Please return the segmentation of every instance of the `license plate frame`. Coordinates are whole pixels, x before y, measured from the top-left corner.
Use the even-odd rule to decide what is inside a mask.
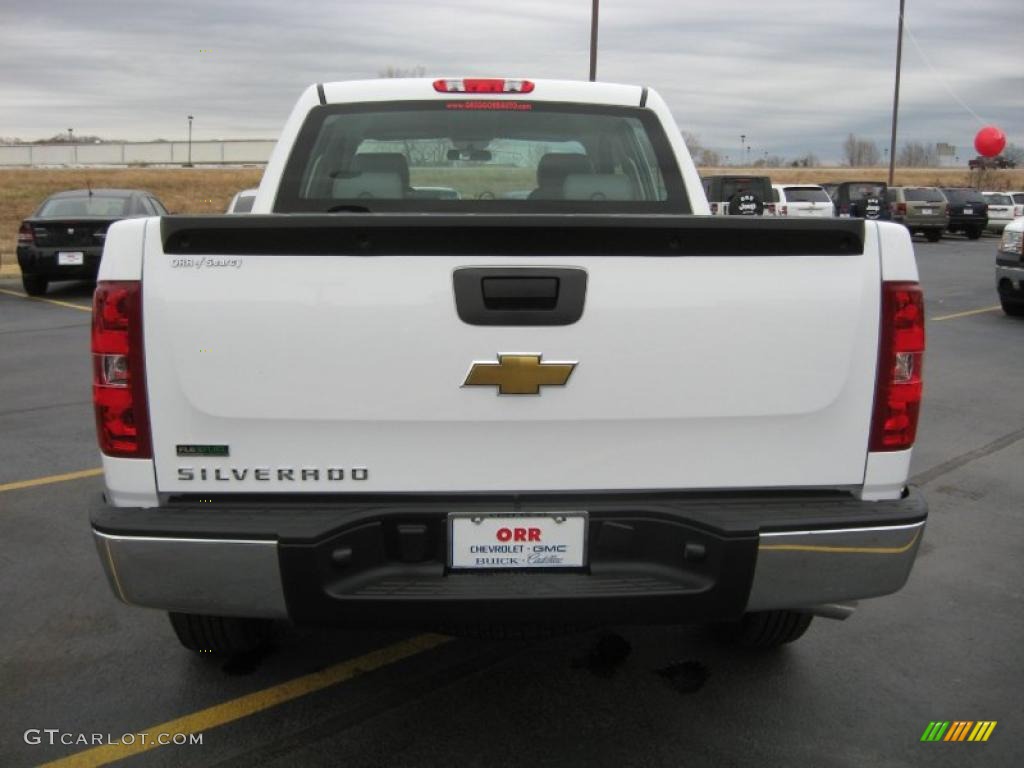
[[[57,254],[57,262],[59,266],[80,266],[84,265],[84,252],[78,251],[59,251]]]
[[[447,565],[449,570],[461,572],[486,571],[578,571],[587,567],[589,551],[589,513],[585,510],[556,510],[539,512],[494,512],[484,511],[449,513],[447,523]],[[471,551],[473,546],[490,547],[489,551]],[[531,540],[531,529],[540,532]],[[498,534],[502,528],[507,529],[509,534]],[[522,538],[516,538],[520,530],[524,531]]]

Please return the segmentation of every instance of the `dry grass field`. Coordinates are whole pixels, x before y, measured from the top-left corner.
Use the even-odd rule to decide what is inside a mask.
[[[133,169],[0,169],[0,271],[16,272],[15,249],[17,230],[21,220],[29,215],[46,196],[60,190],[87,187],[115,187],[147,189],[158,197],[174,213],[219,213],[224,211],[234,193],[241,189],[258,185],[262,169],[156,168]],[[897,169],[895,181],[900,185],[975,186],[994,189],[1024,189],[1024,170],[970,172],[964,169]],[[775,168],[771,169],[701,168],[703,175],[748,173],[771,176],[774,183],[817,183],[829,181],[886,179],[887,170],[883,168],[852,169],[848,168]],[[421,173],[413,179],[420,184],[444,184],[443,173],[427,173],[425,169],[414,169]]]

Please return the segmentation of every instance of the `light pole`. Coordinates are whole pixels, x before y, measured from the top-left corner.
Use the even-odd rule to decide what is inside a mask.
[[[743,163],[744,155],[744,150],[746,143],[746,137],[745,133],[740,135],[741,140],[740,151],[738,158],[738,165]]]
[[[593,82],[596,78],[597,54],[598,22],[599,0],[592,0],[591,38],[590,41],[590,61],[589,80]]]
[[[73,140],[73,133],[72,128],[69,127],[67,130],[68,132],[68,141],[70,144]]]
[[[895,80],[889,159],[888,184],[892,186],[894,179],[894,172],[896,148],[896,141],[899,95],[904,15],[905,0],[900,0]]]
[[[192,132],[193,115],[189,114],[187,117],[188,123],[188,129],[187,160],[186,167],[192,167],[191,154]]]

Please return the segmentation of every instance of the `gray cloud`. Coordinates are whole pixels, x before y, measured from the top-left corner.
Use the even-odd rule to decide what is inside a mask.
[[[196,138],[274,136],[301,90],[311,82],[373,77],[388,66],[423,66],[430,75],[494,74],[585,79],[588,65],[590,3],[529,0],[506,4],[443,0],[430,4],[401,0],[282,3],[278,0],[141,3],[7,0],[0,14],[0,135],[32,138],[65,130],[131,139],[182,137],[188,113],[194,113]],[[887,144],[895,53],[896,5],[888,0],[810,3],[796,0],[755,3],[726,0],[703,4],[647,0],[602,0],[598,77],[604,80],[649,84],[665,97],[681,126],[725,153],[737,154],[740,132],[748,135],[755,157],[766,151],[791,156],[811,151],[835,159],[844,136],[851,131]],[[907,23],[934,69],[927,65],[911,42],[905,40],[900,139],[950,142],[968,152],[979,123],[947,92],[944,82],[979,115],[1001,126],[1013,142],[1024,143],[1024,86],[1019,49],[1024,7],[1018,0],[910,0]]]

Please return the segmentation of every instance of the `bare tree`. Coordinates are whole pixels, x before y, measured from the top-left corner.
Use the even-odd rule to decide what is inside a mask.
[[[869,140],[861,139],[850,133],[842,145],[843,155],[849,167],[866,167],[879,165],[881,161],[881,154],[876,143]]]
[[[695,164],[702,167],[716,167],[721,165],[722,161],[720,153],[704,146],[697,135],[687,131],[681,131],[685,143],[690,152]]]
[[[897,163],[903,167],[935,167],[938,163],[937,147],[933,144],[925,144],[921,142],[913,141],[903,144],[897,156]]]
[[[1015,166],[1020,167],[1024,164],[1024,148],[1014,143],[1008,143],[1001,154],[1008,161],[1012,162]]]
[[[820,167],[820,159],[812,152],[810,152],[799,158],[795,159],[790,163],[790,167],[801,167],[805,168]]]

